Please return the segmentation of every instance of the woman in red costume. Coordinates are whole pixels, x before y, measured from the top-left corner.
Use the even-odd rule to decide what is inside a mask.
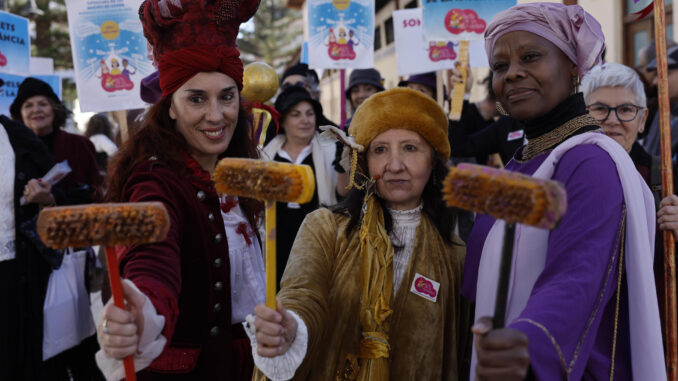
[[[97,355],[97,363],[108,379],[122,379],[124,374],[121,358],[133,355],[139,380],[250,380],[253,366],[251,350],[241,324],[257,303],[264,300],[264,271],[259,239],[255,232],[262,208],[258,201],[218,195],[210,176],[221,157],[257,157],[256,145],[251,139],[248,115],[243,109],[241,96],[243,68],[235,42],[239,24],[250,18],[256,10],[259,1],[234,2],[198,0],[146,0],[140,8],[140,17],[158,67],[162,98],[150,108],[143,126],[122,147],[110,166],[110,184],[107,196],[112,202],[162,201],[172,221],[167,239],[161,243],[125,247],[118,252],[127,310],[120,309],[108,302],[97,323],[98,339],[102,349]]]

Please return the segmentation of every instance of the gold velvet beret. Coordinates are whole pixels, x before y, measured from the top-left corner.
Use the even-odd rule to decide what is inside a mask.
[[[350,123],[349,134],[354,137],[356,142],[367,149],[371,141],[379,134],[390,129],[407,129],[419,133],[434,149],[437,153],[448,159],[450,155],[450,147],[448,139],[448,120],[443,110],[433,99],[418,91],[407,88],[395,88],[372,95],[359,106]]]

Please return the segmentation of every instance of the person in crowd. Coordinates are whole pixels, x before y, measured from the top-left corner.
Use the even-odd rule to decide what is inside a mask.
[[[464,380],[460,365],[468,326],[464,327],[464,306],[459,294],[464,248],[459,238],[453,235],[455,210],[446,208],[442,200],[440,179],[446,175],[450,148],[447,138],[447,119],[443,111],[431,98],[411,89],[397,88],[378,93],[367,99],[355,113],[349,131],[363,150],[359,154],[356,172],[351,174],[360,185],[334,210],[322,208],[308,215],[301,227],[284,274],[275,311],[261,304],[255,308],[255,318],[248,331],[255,351],[255,379],[296,380],[359,379],[366,380]]]
[[[30,77],[24,80],[19,87],[16,97],[10,107],[10,112],[13,119],[21,122],[31,129],[45,144],[56,163],[67,160],[72,171],[60,181],[60,185],[66,192],[66,204],[81,204],[90,203],[95,200],[99,193],[102,179],[97,164],[94,146],[86,137],[70,133],[63,130],[69,112],[61,102],[49,84],[36,78]]]
[[[461,120],[451,123],[449,132],[452,155],[460,157],[474,157],[479,164],[488,164],[488,156],[498,153],[503,164],[507,163],[512,157],[515,152],[524,142],[524,130],[522,124],[516,120],[505,115],[499,115],[496,105],[497,100],[492,88],[492,74],[490,73],[482,82],[487,86],[487,95],[481,102],[471,103],[465,100],[462,109]],[[451,80],[455,82],[461,82],[461,72],[456,68],[452,68]],[[472,71],[467,67],[468,73],[466,95],[470,92],[473,81]]]
[[[47,148],[55,163],[66,160],[72,171],[59,182],[59,186],[64,192],[63,197],[56,197],[49,185],[38,178],[30,180],[24,194],[28,200],[33,194],[52,194],[50,205],[83,204],[94,202],[100,195],[102,180],[96,161],[94,146],[86,137],[69,133],[63,130],[69,113],[49,84],[36,78],[28,77],[20,84],[16,97],[10,107],[10,112],[13,119],[24,124],[40,139]],[[94,361],[94,353],[99,349],[94,334],[80,344],[45,361],[43,365],[54,378],[68,379],[70,373],[77,380],[101,379],[102,377]],[[32,231],[35,225],[25,228]],[[40,296],[44,302],[45,293]],[[45,175],[46,171],[39,175]]]
[[[88,137],[95,147],[97,163],[99,168],[105,172],[109,158],[113,156],[117,151],[117,147],[113,140],[114,139],[113,126],[107,115],[103,113],[99,113],[92,116],[89,120],[86,127],[85,136]]]
[[[638,65],[635,67],[640,70],[642,75],[641,80],[651,83],[655,80],[656,76],[656,70],[648,70],[647,65],[651,62],[656,59],[656,44],[654,40],[650,41],[643,47],[638,51]],[[676,46],[676,42],[667,37],[666,42],[666,49]]]
[[[368,98],[372,95],[382,91],[384,91],[383,80],[378,70],[372,68],[370,69],[356,69],[351,72],[347,89],[345,91],[345,95],[349,102],[352,114],[354,114],[358,107]],[[347,130],[350,124],[350,117],[344,125],[344,129]]]
[[[319,88],[319,79],[315,70],[309,68],[307,64],[298,63],[285,70],[281,78],[281,83],[280,88],[283,90],[291,86],[299,86],[306,89],[315,101],[320,102],[321,92]],[[322,107],[319,122],[319,126],[328,125],[337,126],[337,124],[329,120],[322,112]]]
[[[380,73],[375,69],[355,69],[350,73],[348,87],[345,92],[346,99],[348,99],[351,107],[352,115],[356,111],[359,106],[370,96],[379,92],[384,91],[383,80]],[[337,187],[336,191],[339,198],[345,197],[349,191],[347,188],[349,181],[347,170],[349,168],[345,168],[341,165],[344,152],[342,142],[337,142],[335,156],[333,163],[334,168],[337,173]],[[343,129],[348,130],[352,118],[348,118],[344,124]]]
[[[239,25],[255,13],[259,1],[242,1],[230,22],[223,22],[218,3],[204,0],[194,7],[172,9],[170,13],[161,12],[160,1],[144,1],[139,11],[145,36],[153,47],[154,58],[159,64],[159,82],[163,97],[148,112],[140,129],[123,144],[109,166],[110,181],[107,196],[110,201],[121,202],[161,201],[168,210],[170,226],[167,238],[163,242],[123,247],[118,254],[127,309],[116,308],[109,300],[97,322],[98,338],[103,350],[97,353],[97,362],[109,380],[124,378],[122,358],[134,355],[138,380],[251,380],[253,366],[251,350],[241,323],[256,304],[264,301],[265,271],[257,229],[263,207],[259,201],[217,194],[211,176],[220,158],[227,157],[257,158],[258,154],[241,99],[243,68],[235,42]]]
[[[320,105],[303,87],[293,86],[284,90],[277,98],[274,107],[281,114],[280,126],[280,133],[264,147],[262,156],[266,159],[276,161],[297,164],[305,164],[311,166],[315,176],[316,186],[312,200],[303,204],[277,202],[276,242],[277,264],[277,283],[279,284],[287,263],[291,248],[300,227],[306,215],[322,206],[333,206],[336,202],[335,192],[337,181],[337,176],[332,164],[335,154],[335,142],[321,139],[318,132],[318,117],[321,111]]]
[[[320,106],[317,127],[322,126],[329,125],[337,127],[338,125],[327,118],[323,113],[322,106],[319,102],[320,98],[319,81],[316,71],[308,68],[308,64],[298,63],[291,66],[285,70],[281,78],[280,85],[281,92],[290,87],[301,87],[307,90],[313,100],[315,100]],[[281,131],[274,129],[267,129],[266,137],[264,145],[266,145]]]
[[[44,366],[42,358],[43,338],[43,308],[51,268],[45,256],[44,246],[37,243],[22,227],[36,218],[41,208],[55,203],[55,197],[49,184],[41,184],[37,180],[53,167],[53,160],[46,146],[33,132],[21,123],[0,114],[0,171],[4,180],[0,184],[0,245],[0,328],[0,374],[3,380],[55,380],[60,376]],[[28,203],[19,202],[23,196]],[[0,78],[0,88],[4,84]]]
[[[678,45],[667,49],[668,77],[668,88],[670,107],[671,145],[674,155],[678,147],[678,55]],[[643,145],[646,151],[651,155],[657,156],[660,154],[659,131],[659,114],[658,109],[652,118],[652,122],[645,135]],[[646,70],[652,72],[656,72],[657,68],[656,57],[646,66]],[[657,83],[657,77],[655,76],[653,80],[652,84],[656,89]]]
[[[662,199],[661,166],[659,157],[649,155],[637,140],[638,135],[643,132],[648,113],[643,82],[634,69],[615,63],[606,63],[595,67],[582,79],[582,92],[590,114],[599,122],[605,134],[621,144],[631,158],[638,171],[652,191],[657,211],[658,221],[654,249],[654,266],[660,315],[664,323],[664,258],[663,235],[658,233],[662,230],[669,230],[678,238],[678,226],[674,226],[678,218],[678,197],[672,195]],[[674,175],[674,189],[678,189],[675,183],[676,178]]]
[[[427,73],[417,74],[409,76],[407,80],[399,82],[398,87],[407,87],[414,90],[421,92],[426,95],[437,101],[437,80],[435,72],[429,72]],[[444,98],[447,99],[447,95],[445,93]]]
[[[517,5],[496,15],[485,31],[486,50],[493,75],[493,90],[507,113],[524,124],[528,143],[516,152],[505,169],[539,178],[555,180],[562,184],[567,194],[567,211],[554,230],[535,229],[518,225],[505,319],[506,327],[492,328],[492,319],[502,247],[503,223],[485,215],[479,215],[468,243],[462,294],[476,304],[475,342],[471,370],[472,380],[594,380],[666,379],[656,292],[652,269],[655,219],[652,196],[626,151],[616,142],[603,134],[597,122],[587,111],[583,96],[577,90],[579,79],[600,61],[605,44],[600,24],[579,6],[553,3],[531,3]]]

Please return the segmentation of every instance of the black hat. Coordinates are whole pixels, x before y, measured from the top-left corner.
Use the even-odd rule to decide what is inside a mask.
[[[282,83],[288,76],[295,75],[300,75],[305,77],[312,76],[317,84],[319,81],[317,74],[314,70],[309,69],[308,65],[303,63],[298,63],[285,70],[281,78],[280,83]]]
[[[667,49],[667,62],[669,70],[674,69],[678,69],[678,45],[671,47]],[[656,58],[646,65],[646,71],[657,71],[657,60]]]
[[[365,84],[375,86],[379,91],[383,91],[384,89],[380,73],[375,69],[371,68],[369,69],[357,69],[352,71],[350,75],[349,80],[348,86],[345,92],[347,98],[350,98],[351,89],[355,86],[359,84]]]
[[[294,106],[303,101],[309,102],[313,107],[316,117],[316,121],[318,121],[322,114],[322,108],[319,102],[314,100],[305,88],[297,86],[293,86],[283,90],[276,99],[274,106],[277,111],[281,114],[281,120]]]
[[[21,120],[21,107],[26,100],[34,96],[44,96],[52,100],[57,104],[61,104],[60,100],[54,92],[49,84],[39,79],[31,77],[27,77],[19,86],[17,95],[10,107],[10,113],[13,119],[17,120]]]

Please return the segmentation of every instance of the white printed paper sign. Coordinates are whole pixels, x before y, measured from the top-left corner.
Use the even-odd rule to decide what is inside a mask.
[[[374,0],[308,0],[309,35],[308,48],[308,67],[321,69],[370,68],[374,67],[374,53],[373,49],[374,37]]]
[[[138,15],[138,10],[142,0],[70,0],[66,1],[76,80],[76,86],[82,112],[98,112],[139,108],[145,107],[146,103],[141,100],[139,88],[141,80],[155,70],[147,56],[147,44]]]
[[[396,11],[393,12],[397,69],[398,75],[403,76],[452,68],[458,57],[459,43],[450,41],[444,42],[430,42],[425,39],[421,25],[422,10],[419,8]],[[469,62],[471,67],[484,67],[488,66],[483,40],[479,41],[471,41],[469,45]]]

